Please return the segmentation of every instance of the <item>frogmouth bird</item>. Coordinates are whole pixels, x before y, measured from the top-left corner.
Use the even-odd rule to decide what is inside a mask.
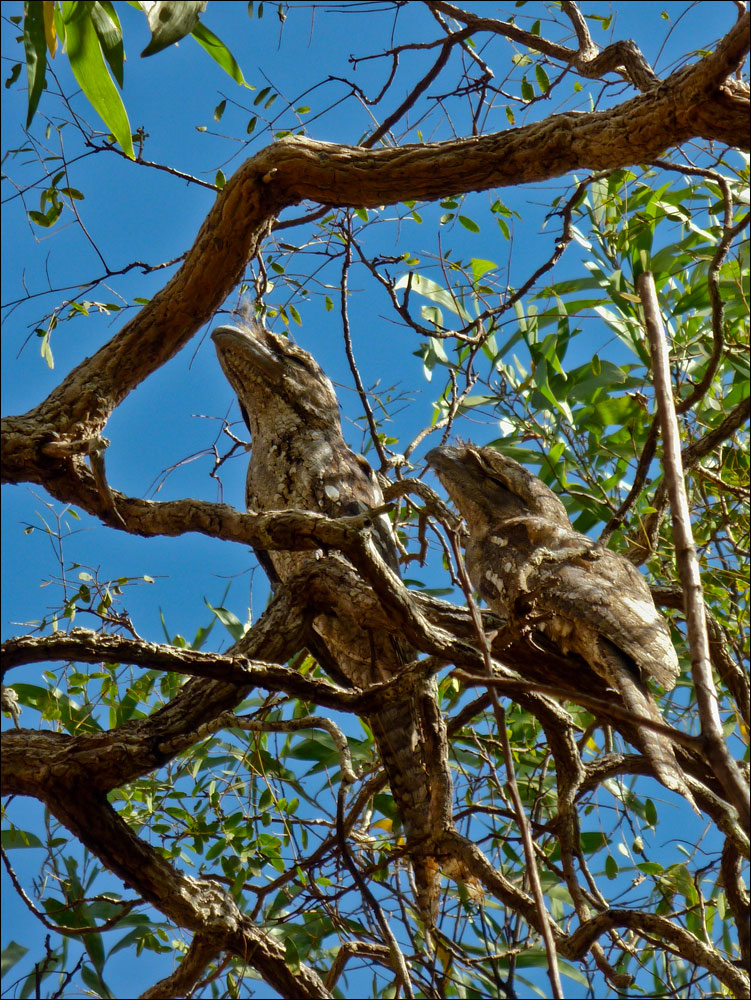
[[[520,464],[490,447],[479,448],[470,444],[432,449],[427,458],[466,522],[469,534],[466,550],[467,569],[473,585],[492,609],[500,613],[514,629],[540,648],[548,647],[567,657],[577,657],[617,692],[628,711],[662,724],[662,716],[645,683],[651,677],[667,690],[673,689],[680,669],[666,621],[655,608],[646,580],[627,559],[573,530],[562,501],[541,481]],[[636,725],[640,747],[661,782],[693,802],[668,737],[647,727]],[[586,691],[586,673],[581,674],[582,689]]]
[[[383,496],[377,480],[366,460],[350,451],[343,438],[337,401],[332,384],[308,352],[255,323],[246,327],[220,326],[212,334],[221,366],[236,393],[253,441],[247,479],[246,502],[248,510],[262,512],[294,508],[323,513],[332,517],[357,514],[383,505]],[[432,925],[437,914],[439,871],[430,846],[442,832],[452,829],[452,792],[445,727],[438,705],[435,681],[423,681],[402,689],[368,718],[405,829],[408,854],[413,867],[419,907],[426,922]],[[362,688],[397,676],[416,654],[402,638],[368,624],[366,606],[373,595],[346,560],[338,553],[276,551],[264,553],[261,561],[274,581],[286,581],[316,561],[321,567],[326,559],[346,583],[325,611],[316,615],[309,644],[311,651],[335,680]],[[389,566],[398,573],[397,550],[389,517],[379,514],[373,519],[374,541]]]

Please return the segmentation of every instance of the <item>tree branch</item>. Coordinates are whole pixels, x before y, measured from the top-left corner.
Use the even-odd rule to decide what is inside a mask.
[[[716,693],[712,677],[702,589],[697,557],[692,535],[680,450],[680,438],[671,385],[669,359],[653,278],[650,272],[644,271],[636,278],[636,287],[641,299],[649,341],[657,404],[663,439],[663,460],[672,513],[677,562],[684,595],[693,678],[707,755],[747,830],[751,821],[749,812],[748,787],[730,754],[723,735]]]

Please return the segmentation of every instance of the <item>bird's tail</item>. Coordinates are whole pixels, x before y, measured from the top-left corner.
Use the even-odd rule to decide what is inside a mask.
[[[439,863],[431,847],[449,830],[453,830],[452,811],[452,784],[449,772],[445,724],[438,705],[435,681],[416,681],[395,692],[395,697],[368,719],[387,774],[396,806],[404,826],[407,851],[413,870],[419,911],[427,926],[433,926],[437,917],[440,885]]]
[[[698,814],[699,811],[675,755],[672,741],[666,733],[660,732],[647,726],[636,723],[641,749],[652,765],[656,776],[666,787],[682,795],[692,806]],[[657,706],[649,692],[626,666],[613,672],[611,679],[617,687],[626,708],[636,716],[644,717],[665,728],[666,724]],[[629,676],[624,676],[624,671],[628,671]]]

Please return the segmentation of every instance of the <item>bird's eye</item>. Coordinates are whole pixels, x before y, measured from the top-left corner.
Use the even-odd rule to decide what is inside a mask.
[[[308,365],[305,359],[303,359],[292,354],[287,355],[287,360],[300,367],[308,371]]]
[[[238,400],[239,406],[241,413],[243,419],[249,431],[251,430],[250,418],[248,412],[242,402]]]
[[[498,488],[507,492],[511,492],[507,484],[497,477],[492,475],[487,475],[487,479],[491,482]]]

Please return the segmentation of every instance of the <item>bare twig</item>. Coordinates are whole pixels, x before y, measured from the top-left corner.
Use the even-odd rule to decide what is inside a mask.
[[[122,900],[107,896],[101,896],[81,901],[86,903],[99,902],[104,902],[118,909],[117,913],[99,925],[81,926],[70,926],[51,920],[35,906],[22,887],[10,862],[4,848],[0,847],[0,853],[7,872],[16,891],[31,913],[49,930],[71,937],[85,936],[93,934],[100,934],[116,927],[120,922],[134,907],[142,904],[143,900],[139,899],[131,900]],[[60,913],[59,908],[56,913]]]
[[[337,799],[337,839],[343,861],[350,872],[357,886],[373,912],[389,949],[394,971],[400,981],[406,997],[414,998],[406,962],[403,954],[380,905],[364,880],[351,855],[345,834],[344,817],[344,806],[346,799],[347,781],[342,781],[339,787]]]
[[[540,879],[530,825],[524,809],[516,780],[513,756],[508,736],[505,712],[498,699],[494,687],[490,685],[489,690],[498,730],[497,734],[502,746],[509,789],[523,844],[528,876],[538,913],[539,927],[544,942],[548,964],[547,968],[554,998],[563,998],[552,919],[546,907]],[[450,538],[460,580],[475,627],[488,679],[494,677],[490,648],[473,595],[473,589],[462,558],[457,536],[452,532]]]
[[[389,466],[389,460],[384,451],[370,403],[359,373],[353,350],[348,309],[348,276],[352,261],[352,237],[351,226],[348,218],[346,230],[343,234],[345,243],[340,294],[342,326],[344,336],[345,350],[361,404],[367,420],[373,445],[379,458],[381,471],[385,471]]]

